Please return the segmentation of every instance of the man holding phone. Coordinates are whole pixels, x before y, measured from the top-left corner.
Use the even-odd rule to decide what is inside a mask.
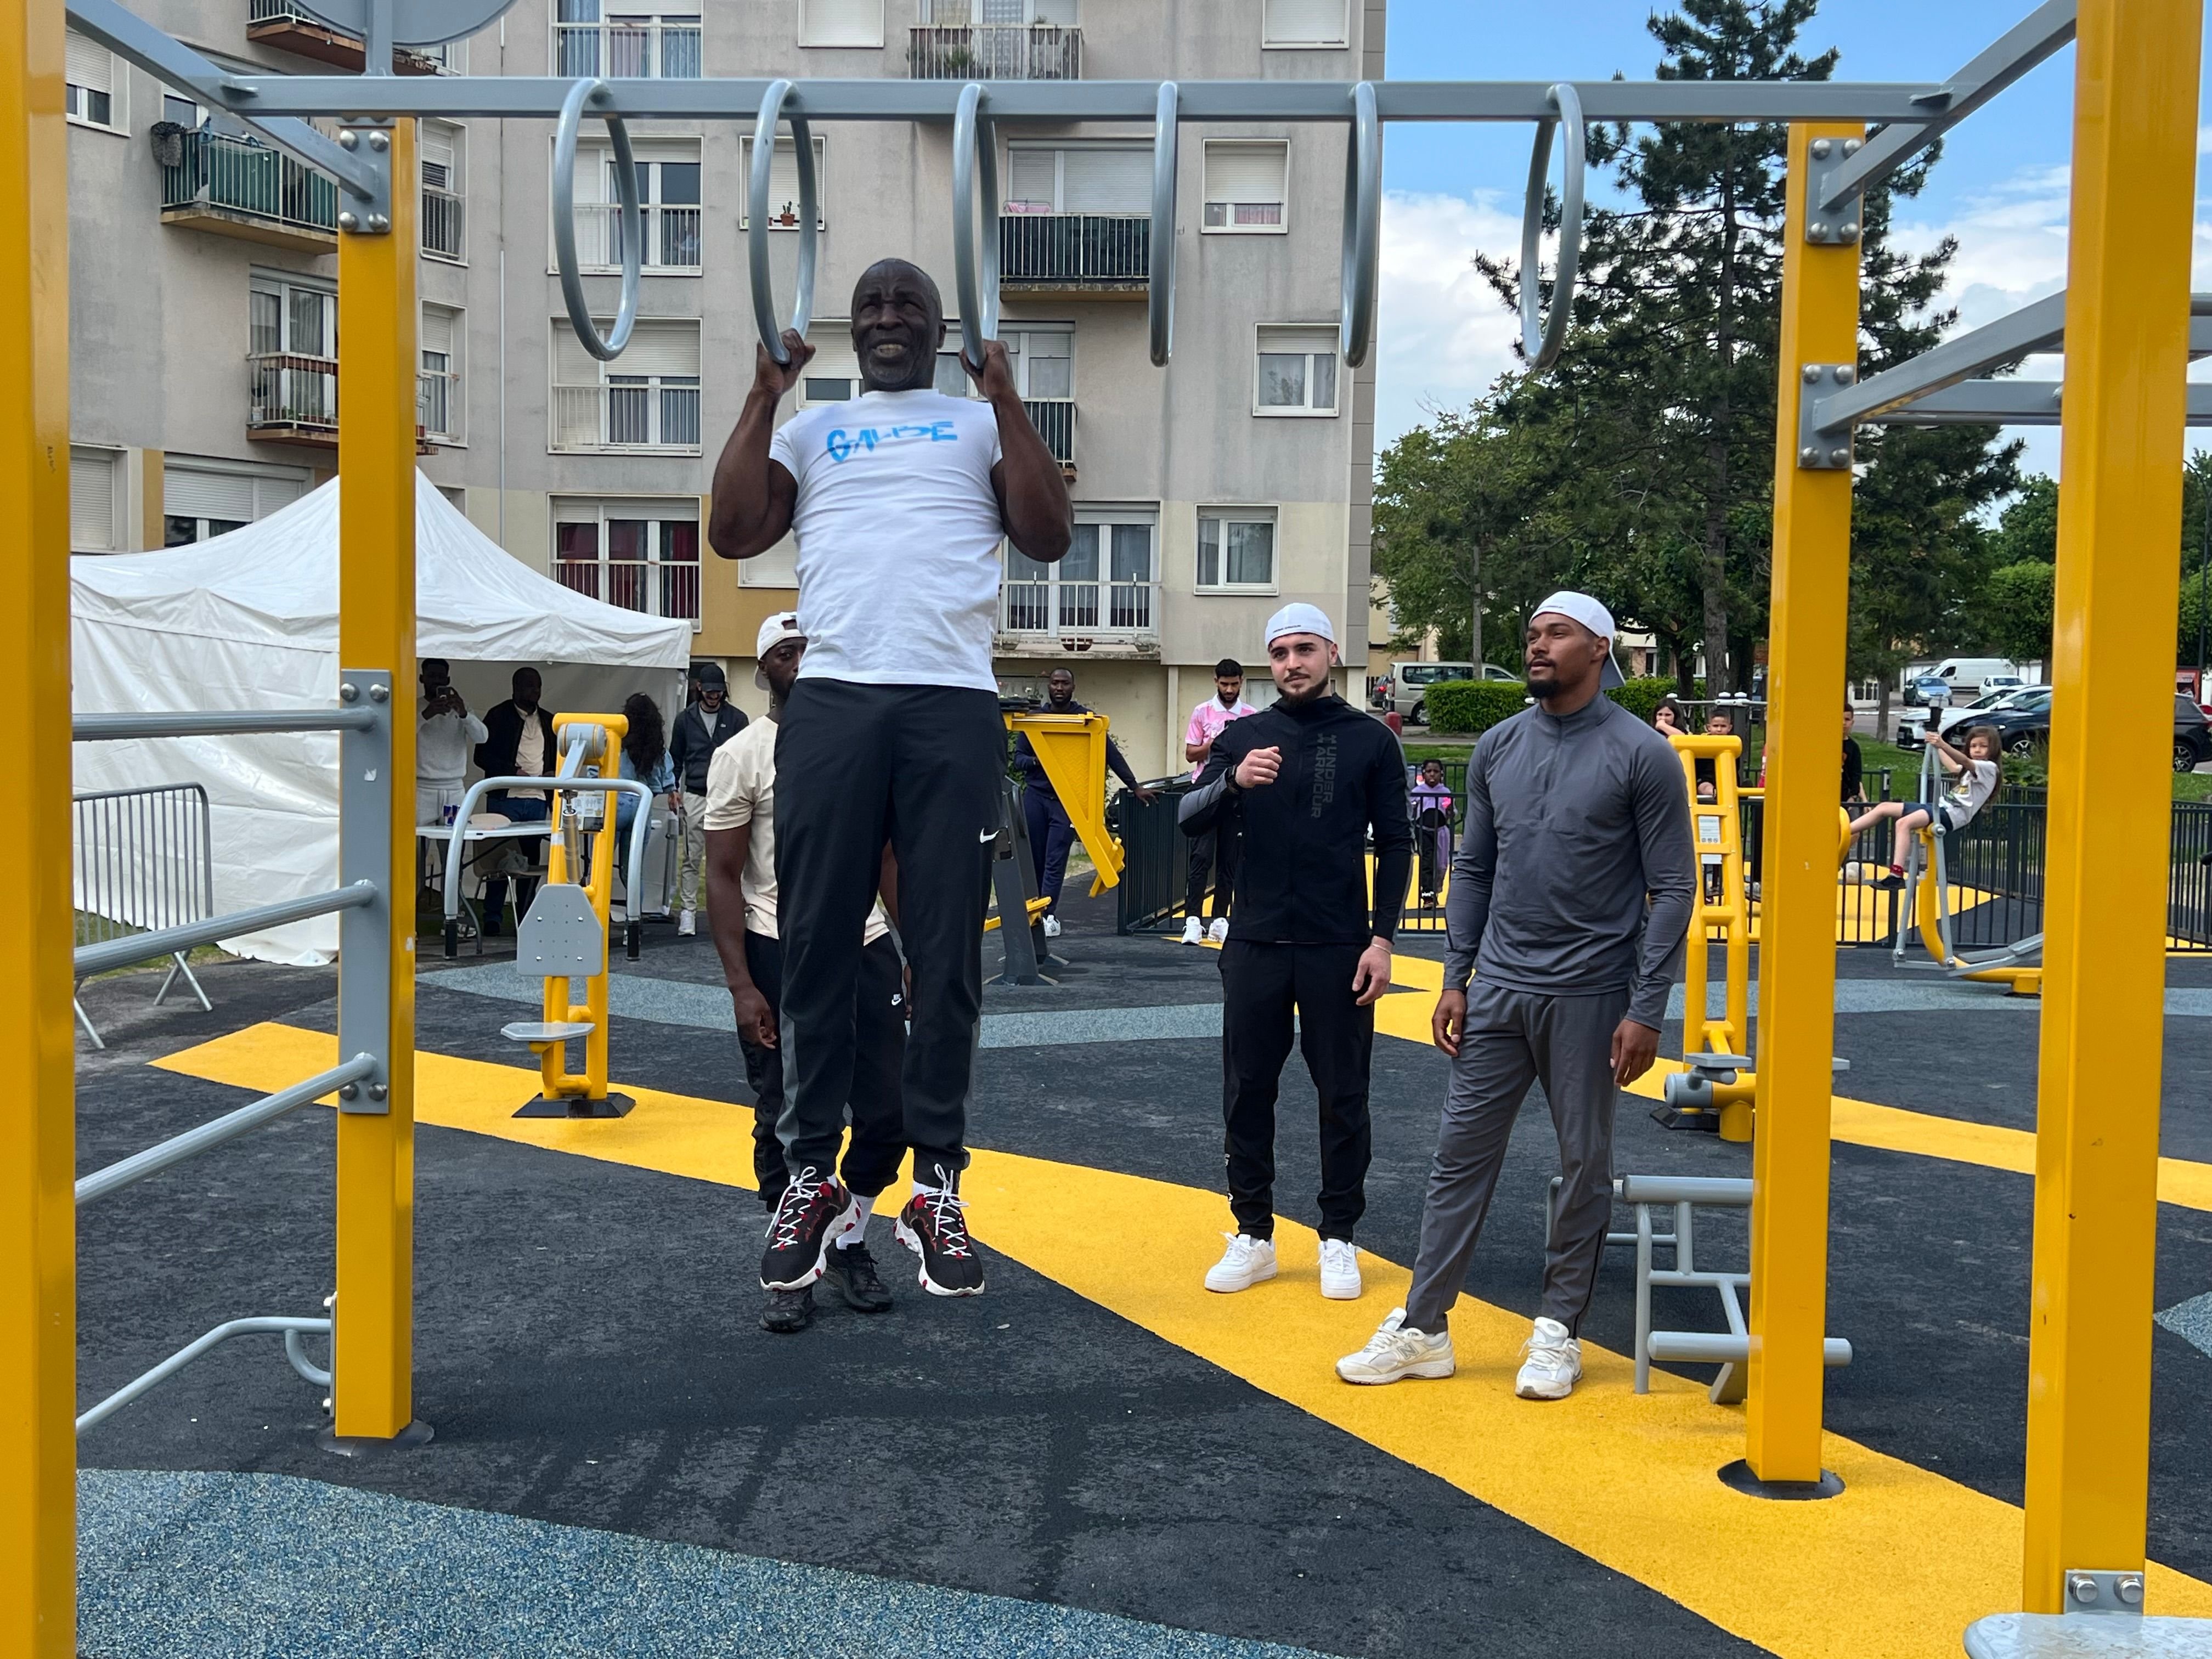
[[[1532,1082],[1541,1081],[1559,1140],[1562,1182],[1554,1199],[1541,1301],[1516,1386],[1522,1399],[1565,1399],[1582,1373],[1577,1328],[1590,1300],[1612,1207],[1611,1144],[1617,1092],[1651,1067],[1694,906],[1696,860],[1680,763],[1668,739],[1601,693],[1622,681],[1612,658],[1613,617],[1587,594],[1560,592],[1541,604],[1526,629],[1527,686],[1536,704],[1482,734],[1466,772],[1466,817],[1448,899],[1444,984],[1432,1018],[1433,1042],[1453,1061],[1408,1298],[1361,1352],[1337,1362],[1340,1378],[1358,1384],[1450,1376],[1455,1365],[1446,1317],[1464,1282],[1519,1108]]]

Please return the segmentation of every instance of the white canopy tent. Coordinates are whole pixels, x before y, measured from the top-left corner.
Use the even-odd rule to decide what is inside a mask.
[[[203,544],[155,553],[76,556],[70,560],[74,706],[78,714],[335,706],[337,681],[338,482],[333,481],[269,518]],[[669,715],[679,708],[693,637],[690,621],[657,618],[598,602],[528,568],[490,541],[418,473],[416,486],[417,653],[449,660],[455,684],[477,715],[507,696],[514,669],[533,665],[544,678],[544,705],[553,711],[617,711],[630,692],[647,691]],[[334,887],[338,866],[336,734],[286,734],[82,744],[75,748],[75,787],[80,793],[184,781],[204,785],[211,804],[217,913]],[[263,959],[307,965],[328,961],[337,950],[337,919],[326,916],[224,942],[227,949]],[[414,707],[413,687],[402,691],[402,708]],[[413,779],[399,784],[411,802]]]

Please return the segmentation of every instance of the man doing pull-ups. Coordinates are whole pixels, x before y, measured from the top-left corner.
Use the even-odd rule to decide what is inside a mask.
[[[1072,508],[1059,465],[1026,416],[1003,345],[985,343],[974,398],[946,397],[933,388],[945,327],[937,285],[909,262],[886,258],[863,273],[851,299],[851,335],[865,391],[854,400],[807,409],[777,429],[775,411],[815,352],[795,331],[784,332],[785,364],[757,348],[755,381],[715,469],[708,542],[725,558],[750,558],[796,535],[799,628],[810,642],[777,732],[776,867],[785,969],[781,1019],[787,1103],[779,1130],[792,1177],[772,1227],[760,1277],[768,1290],[801,1288],[821,1274],[825,1252],[858,1214],[835,1172],[854,1061],[854,1000],[865,921],[874,900],[887,839],[903,872],[900,933],[912,975],[912,1026],[904,1062],[904,1121],[917,1190],[898,1218],[896,1236],[921,1257],[920,1283],[935,1295],[980,1294],[985,1274],[965,1227],[957,1188],[981,998],[980,933],[988,899],[988,860],[1000,823],[1005,743],[991,657],[1004,538],[1032,559],[1056,562],[1072,541]]]

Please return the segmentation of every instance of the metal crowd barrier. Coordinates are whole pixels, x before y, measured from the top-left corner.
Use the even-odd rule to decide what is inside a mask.
[[[204,921],[213,914],[213,871],[209,800],[204,788],[185,782],[74,796],[73,904],[78,946]],[[176,951],[153,1000],[162,1005],[180,975],[204,1012],[212,1006],[183,951]],[[104,1041],[80,1001],[73,1004],[76,1018],[94,1048],[105,1048]]]
[[[1192,786],[1188,774],[1151,781],[1146,787],[1158,793],[1152,801],[1144,804],[1126,789],[1115,798],[1108,819],[1123,843],[1125,861],[1117,893],[1116,933],[1126,934],[1154,929],[1180,916],[1185,895],[1189,843],[1176,824],[1181,799]]]
[[[392,685],[388,672],[342,670],[337,708],[83,715],[72,720],[72,738],[78,742],[277,732],[339,732],[341,795],[348,832],[341,842],[341,883],[325,891],[229,912],[172,921],[168,911],[146,913],[166,924],[86,944],[74,951],[76,978],[143,961],[176,957],[200,945],[322,915],[342,915],[342,948],[372,963],[389,960],[394,913],[390,887]],[[328,1071],[197,1126],[85,1176],[75,1183],[75,1205],[82,1207],[254,1130],[334,1091],[343,1110],[386,1111],[390,1075],[380,986],[341,974],[339,1051],[350,1056]],[[333,1371],[308,1359],[301,1339],[333,1332],[335,1309],[326,1316],[263,1316],[228,1320],[168,1356],[77,1416],[76,1431],[84,1433],[233,1336],[282,1334],[287,1358],[301,1376],[317,1386],[331,1387]],[[179,792],[199,793],[201,849],[206,848],[204,793],[181,785]],[[211,872],[198,891],[203,910],[213,909]],[[88,799],[94,803],[162,792],[136,791]]]

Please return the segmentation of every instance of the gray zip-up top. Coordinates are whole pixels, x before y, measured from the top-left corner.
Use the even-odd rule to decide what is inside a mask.
[[[1664,737],[1602,695],[1571,714],[1557,719],[1534,706],[1488,730],[1475,744],[1467,772],[1465,828],[1455,858],[1447,904],[1446,987],[1464,989],[1472,974],[1512,989],[1570,996],[1629,988],[1628,1018],[1656,1030],[1662,1027],[1670,988],[1679,975],[1695,893],[1696,867],[1686,787],[1679,759]]]

